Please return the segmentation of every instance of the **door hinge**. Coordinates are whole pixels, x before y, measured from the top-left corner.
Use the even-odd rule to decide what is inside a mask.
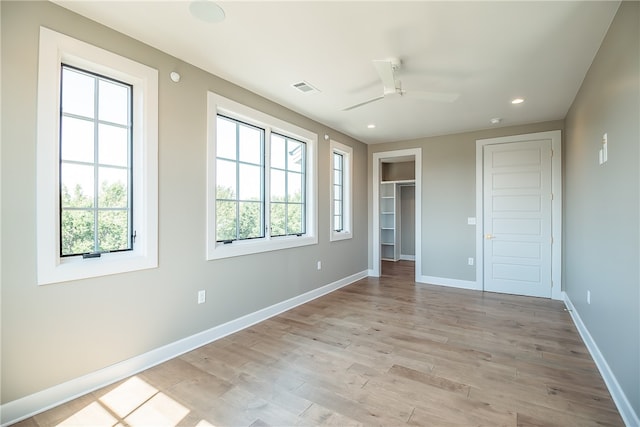
[[[550,239],[552,245],[554,242],[554,240],[553,235]]]
[[[555,194],[551,193],[551,198],[552,202],[554,199],[554,195]]]
[[[551,152],[551,156],[552,158],[554,154],[554,150],[552,148]]]

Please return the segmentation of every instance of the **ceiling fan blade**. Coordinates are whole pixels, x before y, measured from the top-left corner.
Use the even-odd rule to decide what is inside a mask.
[[[406,93],[412,97],[419,98],[425,100],[438,102],[442,102],[451,103],[456,101],[461,95],[457,93],[443,92],[417,91],[410,91]]]
[[[380,78],[384,86],[385,92],[392,92],[396,90],[396,84],[394,72],[394,67],[392,62],[388,60],[374,60],[373,63]]]
[[[343,109],[342,111],[349,111],[355,109],[382,99],[384,98],[384,95],[362,102]]]

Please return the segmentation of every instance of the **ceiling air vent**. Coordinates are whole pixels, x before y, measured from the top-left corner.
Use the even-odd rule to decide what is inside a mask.
[[[306,81],[302,81],[292,85],[293,87],[302,92],[305,93],[319,92],[319,90]]]

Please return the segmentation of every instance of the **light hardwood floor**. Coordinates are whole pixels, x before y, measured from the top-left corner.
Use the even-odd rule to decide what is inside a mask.
[[[490,426],[561,426],[624,425],[602,380],[562,303],[556,301],[414,284],[412,262],[384,263],[382,278],[368,278],[103,389],[23,421],[20,426],[86,425],[209,426],[349,425]]]

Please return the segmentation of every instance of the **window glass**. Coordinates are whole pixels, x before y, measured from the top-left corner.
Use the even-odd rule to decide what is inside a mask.
[[[131,174],[131,125],[128,119],[131,114],[131,85],[114,81],[92,73],[62,65],[61,85],[60,144],[60,256],[71,256],[96,252],[130,250],[132,246],[132,210],[130,200]]]
[[[306,151],[306,144],[300,141],[277,134],[272,134],[271,143],[271,183],[270,187],[271,195],[270,199],[271,203],[271,236],[297,235],[305,233],[305,190],[306,182],[305,177]]]
[[[94,111],[95,103],[94,99],[95,91],[95,78],[87,74],[78,72],[65,67],[62,71],[62,83],[61,87],[62,95],[61,100],[62,112],[68,114],[91,118],[94,117]]]
[[[344,170],[343,166],[344,156],[341,154],[333,152],[333,177],[333,203],[334,207],[333,214],[333,230],[338,232],[343,230],[343,218],[344,214],[343,207],[343,192]]]
[[[65,137],[61,141],[61,157],[69,161],[88,162],[92,162],[94,158],[94,122],[92,121],[66,116],[62,116],[61,129],[65,130]]]
[[[264,237],[264,134],[264,130],[240,121],[219,115],[216,119],[217,128],[216,167],[216,240],[220,242],[226,242]]]
[[[127,167],[129,160],[129,138],[130,136],[128,128],[102,124],[98,124],[98,160],[100,164]]]
[[[352,148],[336,141],[331,140],[331,192],[330,196],[331,206],[330,212],[331,216],[331,229],[330,240],[334,241],[352,238],[352,192],[351,181],[352,159]]]

